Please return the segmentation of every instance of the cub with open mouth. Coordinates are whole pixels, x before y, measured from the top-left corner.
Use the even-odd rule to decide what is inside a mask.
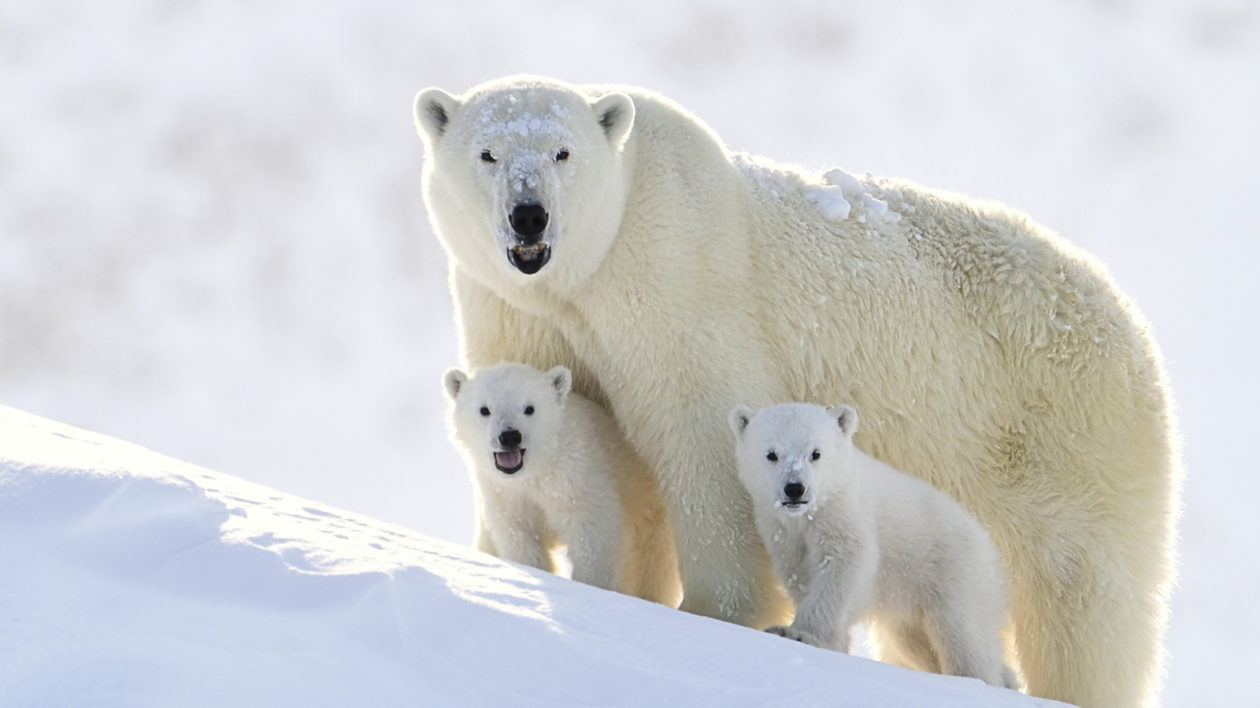
[[[653,474],[626,442],[610,416],[597,404],[572,392],[572,371],[561,365],[545,371],[509,361],[468,374],[456,368],[445,373],[444,387],[451,400],[449,420],[450,436],[464,456],[477,488],[483,531],[476,547],[499,557],[555,573],[558,567],[553,553],[563,545],[567,550],[574,580],[674,606],[680,601],[681,588],[671,527]]]

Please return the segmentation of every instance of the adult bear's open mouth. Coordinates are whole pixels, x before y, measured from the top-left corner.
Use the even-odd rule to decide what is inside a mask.
[[[550,259],[550,248],[548,244],[540,242],[535,244],[522,244],[513,246],[507,249],[507,256],[512,265],[524,274],[531,275],[539,272]]]
[[[511,450],[493,453],[496,468],[505,474],[511,475],[519,471],[523,466],[524,449],[515,449]]]

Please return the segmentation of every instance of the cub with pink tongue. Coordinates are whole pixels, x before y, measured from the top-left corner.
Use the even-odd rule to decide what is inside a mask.
[[[503,446],[503,450],[494,452],[495,465],[497,469],[507,475],[511,475],[521,470],[524,464],[524,449],[519,447],[521,443],[521,432],[510,428],[503,431],[498,437],[499,444]]]
[[[468,374],[452,368],[443,379],[451,403],[449,421],[450,435],[463,454],[479,492],[478,549],[515,562],[556,573],[554,553],[566,547],[574,580],[675,606],[682,595],[673,536],[655,477],[624,439],[613,419],[597,404],[572,392],[572,372],[561,365],[544,372],[524,364],[503,363]]]

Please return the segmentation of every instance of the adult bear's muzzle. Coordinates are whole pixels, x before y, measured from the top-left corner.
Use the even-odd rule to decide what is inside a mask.
[[[548,262],[550,255],[550,246],[543,239],[549,220],[548,211],[539,203],[520,203],[513,208],[508,220],[518,242],[507,249],[507,256],[510,263],[521,272],[530,275],[537,273]]]

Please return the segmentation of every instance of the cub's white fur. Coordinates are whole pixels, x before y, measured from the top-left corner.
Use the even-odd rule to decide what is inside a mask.
[[[464,455],[477,485],[482,521],[477,548],[505,559],[553,572],[557,571],[552,552],[561,544],[567,546],[573,580],[676,606],[681,592],[672,535],[654,480],[642,461],[625,442],[611,418],[596,404],[571,391],[572,373],[561,365],[544,372],[519,363],[502,363],[469,375],[455,368],[444,375],[444,386],[451,400],[449,424],[452,438]]]
[[[1001,632],[1006,616],[1005,576],[997,553],[983,526],[943,492],[864,454],[851,443],[859,422],[856,410],[847,404],[830,409],[808,404],[783,404],[756,411],[742,405],[733,410],[729,421],[735,433],[739,476],[752,498],[756,524],[783,584],[798,607],[791,626],[775,626],[766,630],[816,646],[849,652],[851,626],[866,617],[883,628],[880,658],[921,670],[978,678],[992,685],[1018,688],[1013,672],[1003,664]]]

